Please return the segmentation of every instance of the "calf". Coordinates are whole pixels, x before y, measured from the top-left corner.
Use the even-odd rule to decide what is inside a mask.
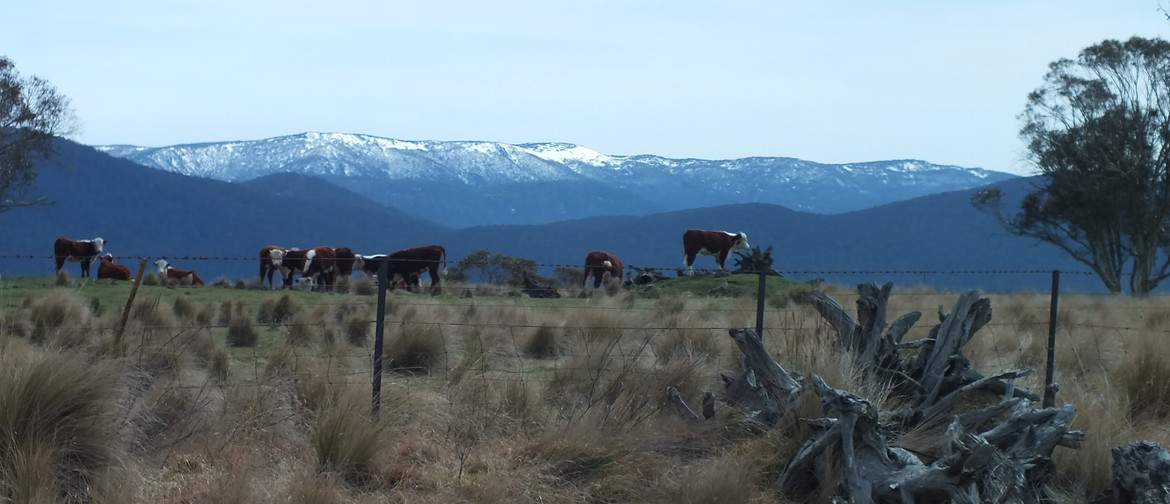
[[[175,268],[169,265],[165,259],[158,259],[154,264],[159,275],[166,279],[175,279],[181,282],[190,279],[192,285],[205,285],[203,280],[194,270],[186,270]]]
[[[587,284],[589,277],[593,275],[594,281],[593,287],[597,288],[601,286],[605,274],[609,273],[611,277],[620,283],[623,278],[623,267],[621,262],[616,256],[604,251],[593,251],[588,253],[585,259],[584,274],[582,283],[583,287]]]
[[[81,277],[90,277],[90,265],[102,252],[106,241],[102,238],[98,237],[91,240],[74,240],[59,236],[55,241],[54,246],[55,268],[55,274],[60,272],[66,261],[80,262]]]
[[[106,253],[101,256],[98,268],[98,273],[97,277],[99,280],[108,278],[113,281],[122,280],[128,281],[133,278],[128,267],[124,265],[114,263],[112,254]]]
[[[714,256],[719,270],[723,271],[726,258],[731,251],[750,248],[747,241],[746,233],[741,232],[733,233],[722,231],[715,231],[690,229],[683,234],[684,256],[684,266],[688,269],[688,273],[693,274],[693,264],[698,254]]]

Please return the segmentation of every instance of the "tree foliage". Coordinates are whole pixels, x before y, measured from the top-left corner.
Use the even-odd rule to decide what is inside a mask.
[[[35,178],[33,163],[39,157],[46,157],[52,154],[54,137],[71,134],[75,127],[75,120],[68,99],[57,91],[49,82],[38,77],[22,77],[11,60],[0,55],[0,211],[8,208],[39,203],[44,199],[26,199],[21,197]]]
[[[1108,40],[1082,50],[1076,59],[1062,59],[1052,63],[1041,87],[1028,95],[1020,137],[1027,142],[1027,159],[1038,169],[1045,183],[1023,198],[1019,212],[1009,218],[1003,215],[999,190],[985,190],[974,195],[973,204],[993,212],[1012,233],[1052,243],[1094,271],[1111,293],[1121,292],[1126,286],[1131,293],[1145,296],[1170,274],[1170,228],[1166,227],[1170,212],[1170,42],[1134,37],[1124,42]]]
[[[530,278],[543,283],[551,283],[550,280],[538,274],[536,263],[533,259],[514,257],[498,252],[493,255],[485,249],[477,249],[466,256],[448,271],[447,278],[453,281],[470,282],[480,282],[492,284],[506,284],[516,286],[523,286],[525,273]]]

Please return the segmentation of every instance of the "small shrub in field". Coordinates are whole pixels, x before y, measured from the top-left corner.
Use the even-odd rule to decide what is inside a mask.
[[[184,320],[190,320],[194,319],[197,311],[195,303],[190,300],[189,296],[185,295],[176,296],[172,307],[175,315]]]
[[[345,482],[356,487],[365,489],[377,487],[382,479],[382,469],[378,466],[379,455],[385,452],[386,437],[384,426],[366,416],[367,404],[362,400],[343,397],[323,406],[314,422],[312,434],[319,472],[338,474]]]
[[[533,330],[524,347],[524,353],[528,356],[538,358],[556,358],[559,354],[558,330],[548,325],[542,325]]]
[[[285,332],[288,343],[295,346],[305,346],[313,343],[319,331],[319,326],[306,320],[302,317],[298,316],[285,326],[286,332]]]
[[[195,318],[196,323],[201,326],[207,326],[211,324],[215,313],[215,308],[213,304],[206,304],[196,313]]]
[[[388,369],[408,373],[426,373],[443,363],[446,357],[442,335],[437,326],[431,324],[406,322],[402,325],[397,333],[391,340],[386,342],[383,354]]]
[[[142,285],[154,286],[160,284],[160,278],[158,274],[153,272],[149,272],[144,274],[142,281]]]
[[[347,319],[344,323],[344,328],[347,342],[353,346],[360,347],[364,347],[367,343],[372,324],[369,321],[357,316],[354,316]]]
[[[55,285],[61,287],[68,287],[72,285],[71,276],[63,269],[57,273],[55,281]]]
[[[103,304],[99,298],[93,297],[90,301],[90,310],[92,314],[96,317],[100,317],[104,314],[105,308]]]
[[[227,342],[229,346],[236,347],[251,347],[256,345],[259,337],[258,333],[250,321],[246,316],[233,316],[228,323],[228,327]]]
[[[212,284],[212,286],[220,288],[228,289],[232,288],[232,282],[226,277],[220,275]]]
[[[0,452],[6,455],[0,458],[0,495],[13,502],[86,502],[92,497],[89,493],[102,484],[97,478],[117,477],[125,454],[124,437],[119,430],[120,387],[117,374],[112,367],[61,354],[44,354],[34,351],[8,352],[0,358],[0,433]]]
[[[239,290],[244,290],[248,289],[248,282],[242,279],[238,279],[235,284],[235,288]]]
[[[377,286],[367,277],[363,276],[351,282],[351,290],[355,295],[366,296],[376,294],[377,290]]]
[[[88,323],[90,314],[88,308],[82,302],[65,290],[53,290],[47,296],[32,304],[30,311],[31,332],[30,339],[37,343],[47,343],[51,337],[54,343],[69,346],[75,346],[84,342],[87,330],[83,327]]]
[[[276,303],[273,309],[272,316],[272,320],[274,324],[283,324],[293,320],[295,316],[302,311],[301,305],[294,300],[290,295],[284,294]]]
[[[265,324],[271,327],[275,326],[273,318],[273,313],[275,309],[275,300],[269,298],[261,302],[257,310],[256,321],[259,324]]]

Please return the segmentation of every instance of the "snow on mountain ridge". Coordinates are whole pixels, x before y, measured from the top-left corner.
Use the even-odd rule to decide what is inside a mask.
[[[751,157],[725,160],[677,159],[651,155],[621,156],[609,155],[578,145],[560,142],[513,144],[483,141],[417,141],[393,139],[361,134],[309,132],[260,140],[189,144],[153,148],[122,145],[98,146],[99,150],[152,167],[194,176],[231,181],[241,181],[281,172],[348,177],[369,177],[396,180],[436,180],[476,187],[513,183],[590,180],[625,188],[644,187],[651,189],[665,183],[707,187],[711,190],[738,194],[780,185],[819,183],[834,185],[887,184],[967,187],[1012,175],[975,168],[939,165],[917,160],[898,160],[840,164],[824,164],[787,157]],[[929,174],[929,182],[920,177]]]

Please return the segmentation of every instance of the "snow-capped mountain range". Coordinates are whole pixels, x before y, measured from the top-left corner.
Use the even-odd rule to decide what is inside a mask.
[[[286,173],[315,176],[397,209],[456,227],[491,224],[528,224],[604,215],[638,215],[700,207],[753,202],[771,203],[813,213],[840,213],[936,193],[978,187],[1016,176],[986,169],[939,165],[917,160],[880,161],[848,164],[823,164],[791,158],[756,157],[727,160],[673,159],[650,155],[609,155],[568,143],[509,144],[478,141],[406,141],[358,134],[306,133],[260,140],[205,143],[155,147],[121,145],[95,146],[101,151],[158,169],[231,182],[245,182]]]

